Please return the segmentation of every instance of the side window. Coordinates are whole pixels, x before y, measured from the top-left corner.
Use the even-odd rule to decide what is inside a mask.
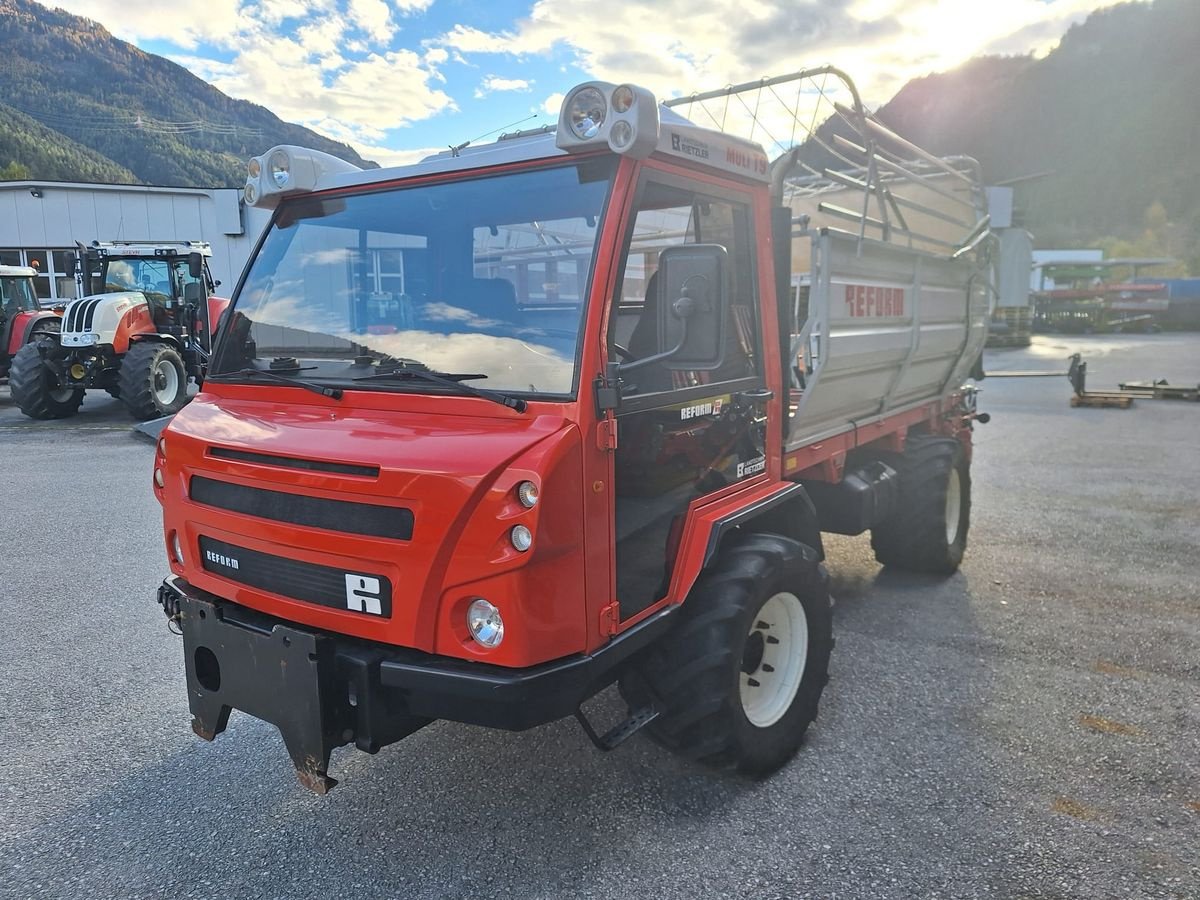
[[[625,395],[642,395],[752,377],[760,372],[757,301],[754,278],[752,240],[749,209],[745,204],[706,195],[690,189],[650,182],[642,187],[637,205],[622,278],[610,320],[609,347],[615,362],[632,362],[658,353],[657,271],[659,254],[667,247],[693,243],[718,243],[727,249],[732,270],[730,308],[723,364],[718,370],[705,372],[672,372],[658,363],[633,372],[625,386]]]

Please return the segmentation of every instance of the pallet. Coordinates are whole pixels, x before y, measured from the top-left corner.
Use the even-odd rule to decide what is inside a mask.
[[[1134,395],[1120,392],[1086,392],[1073,394],[1070,399],[1070,407],[1115,408],[1126,409],[1130,407],[1134,399]]]
[[[1122,391],[1129,392],[1146,399],[1169,400],[1179,400],[1195,402],[1200,402],[1200,386],[1194,387],[1184,387],[1170,386],[1164,381],[1161,382],[1126,382],[1119,385]]]

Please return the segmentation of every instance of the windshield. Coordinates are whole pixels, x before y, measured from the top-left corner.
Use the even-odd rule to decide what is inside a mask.
[[[39,308],[39,303],[34,290],[31,278],[27,276],[2,276],[0,280],[0,307],[5,315],[13,315],[22,311],[35,310]]]
[[[138,257],[112,258],[106,256],[89,258],[89,283],[84,295],[138,291],[159,302],[169,302],[183,297],[185,285],[200,281],[191,275],[187,259],[180,257]]]
[[[211,369],[213,375],[267,367],[302,369],[305,380],[343,382],[394,366],[487,377],[474,383],[492,390],[562,397],[573,395],[579,337],[600,221],[616,162],[607,158],[532,171],[338,197],[300,197],[282,204],[237,296],[234,314]],[[439,391],[426,380],[377,379],[353,384],[358,389]]]

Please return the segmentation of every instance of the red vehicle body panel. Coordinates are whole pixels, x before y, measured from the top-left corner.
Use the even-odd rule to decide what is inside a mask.
[[[149,305],[145,303],[138,303],[124,313],[118,325],[113,341],[113,352],[118,355],[122,355],[128,352],[131,340],[135,335],[144,334],[156,334],[157,330]]]

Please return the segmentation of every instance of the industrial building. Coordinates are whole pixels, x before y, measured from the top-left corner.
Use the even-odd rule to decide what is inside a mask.
[[[77,242],[128,240],[180,241],[199,240],[210,242],[213,252],[210,266],[214,278],[224,286],[217,293],[230,293],[269,217],[266,211],[245,207],[239,190],[31,181],[0,182],[0,265],[32,265],[40,272],[36,280],[37,294],[44,304],[74,298],[73,251]]]

